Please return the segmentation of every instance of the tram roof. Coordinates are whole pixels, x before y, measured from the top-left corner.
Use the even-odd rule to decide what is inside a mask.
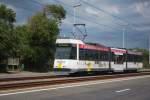
[[[72,39],[68,38],[67,39],[65,38],[61,38],[63,39],[58,39],[57,38],[56,43],[64,43],[77,44],[84,44],[84,42],[80,40],[76,39]]]
[[[111,48],[111,52],[112,52],[117,55],[122,55],[127,52],[126,51],[125,49],[114,48]]]
[[[101,51],[109,51],[109,48],[104,46],[97,45],[85,44],[81,44],[80,43],[79,48],[86,49],[96,50]]]
[[[87,43],[85,44],[93,45],[101,47],[106,47],[106,46],[98,43]],[[108,48],[109,47],[107,47],[107,48]]]
[[[139,55],[139,56],[144,54],[141,52],[136,51],[132,51],[128,50],[127,52],[128,54]]]

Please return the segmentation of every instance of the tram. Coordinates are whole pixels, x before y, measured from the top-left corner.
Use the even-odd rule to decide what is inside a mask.
[[[137,71],[143,67],[142,61],[142,57],[144,55],[140,52],[131,51],[124,49],[117,48],[113,48],[107,47],[103,45],[91,43],[84,43],[83,41],[75,39],[57,39],[56,42],[56,50],[54,64],[54,71],[59,71],[71,73],[82,72],[118,72],[133,71]]]

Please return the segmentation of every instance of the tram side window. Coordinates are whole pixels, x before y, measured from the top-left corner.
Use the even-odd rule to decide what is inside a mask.
[[[79,52],[79,56],[80,60],[90,60],[95,61],[99,60],[104,61],[108,61],[109,60],[108,53],[109,52],[100,51],[94,50],[84,49],[80,49]]]
[[[80,49],[79,52],[79,56],[80,60],[96,60],[94,61],[99,60],[99,51],[86,49]]]
[[[85,52],[85,60],[95,60],[96,56],[95,58],[95,51],[94,50],[90,50],[86,49]]]
[[[99,51],[94,51],[94,59],[95,61],[99,60]]]
[[[142,56],[136,55],[134,55],[128,54],[128,62],[134,62],[134,63],[138,62],[142,62]]]
[[[109,59],[109,53],[108,52],[100,51],[99,54],[99,60],[104,61],[108,61]]]
[[[142,62],[142,56],[138,55],[136,55],[135,58],[135,62]]]
[[[99,51],[95,51],[95,60],[99,60]]]
[[[110,60],[113,61],[115,61],[115,57],[114,53],[111,52],[110,56]]]
[[[143,58],[142,56],[138,56],[137,60],[138,62],[142,62]]]
[[[79,59],[81,60],[85,60],[86,59],[85,56],[85,50],[84,49],[80,49],[79,52]]]
[[[136,58],[137,63],[138,62],[142,62],[143,59],[141,55],[138,55]]]
[[[88,60],[92,59],[91,56],[92,58],[92,54],[90,50],[84,49],[80,49],[79,52],[79,59],[82,60]]]
[[[99,52],[99,60],[102,61],[103,61],[103,53],[101,52]]]
[[[90,52],[87,50],[85,50],[85,60],[90,60]]]
[[[115,55],[114,53],[114,64],[123,64],[123,63],[125,60],[125,56],[123,55]]]
[[[87,55],[89,61],[90,60],[94,60],[93,57],[94,59],[93,55],[93,51],[92,50],[88,50],[87,54],[88,56]]]
[[[128,62],[132,62],[132,57],[129,53],[127,56],[127,60]]]
[[[91,52],[87,51],[89,50],[84,49],[80,49],[79,52],[79,59],[82,60],[88,60],[92,58],[90,58],[91,56]]]
[[[76,54],[77,54],[76,48],[74,47],[72,47],[71,50],[70,55],[70,59],[76,59],[77,58]]]
[[[108,62],[109,58],[109,52],[105,52],[105,60],[107,60]]]

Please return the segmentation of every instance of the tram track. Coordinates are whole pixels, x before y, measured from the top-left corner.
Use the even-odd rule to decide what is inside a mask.
[[[0,91],[5,90],[21,89],[35,87],[45,86],[49,86],[63,84],[71,83],[84,82],[89,81],[104,80],[108,79],[123,78],[137,76],[150,75],[150,72],[142,72],[138,73],[135,73],[121,74],[105,75],[92,76],[80,77],[73,77],[63,78],[65,79],[60,78],[53,80],[49,79],[51,80],[33,81],[27,82],[17,83],[1,84],[0,85]]]
[[[9,78],[2,78],[0,79],[0,83],[3,82],[8,82],[19,81],[32,80],[46,79],[50,79],[59,78],[67,77],[64,75],[56,75],[50,76],[46,75],[48,76],[37,76],[27,77],[23,77]]]

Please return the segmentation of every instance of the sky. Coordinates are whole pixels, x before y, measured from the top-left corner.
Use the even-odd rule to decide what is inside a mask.
[[[15,24],[17,25],[21,25],[25,24],[30,17],[43,9],[44,5],[49,4],[60,4],[64,7],[67,12],[66,18],[62,21],[62,23],[60,27],[61,30],[60,35],[63,36],[72,36],[73,31],[74,15],[74,10],[73,6],[76,5],[80,4],[80,6],[76,7],[75,10],[75,23],[78,24],[85,24],[87,37],[85,39],[86,42],[90,42],[102,44],[111,47],[117,47],[122,48],[123,46],[123,30],[124,32],[124,47],[127,48],[148,48],[148,37],[150,33],[150,0],[0,0],[1,5],[2,4],[6,4],[8,8],[9,8],[13,9],[16,13],[16,18],[17,20]],[[83,34],[85,34],[84,29],[84,27],[80,26],[77,27],[79,28],[75,28],[75,33],[76,35],[81,37],[81,30]]]

